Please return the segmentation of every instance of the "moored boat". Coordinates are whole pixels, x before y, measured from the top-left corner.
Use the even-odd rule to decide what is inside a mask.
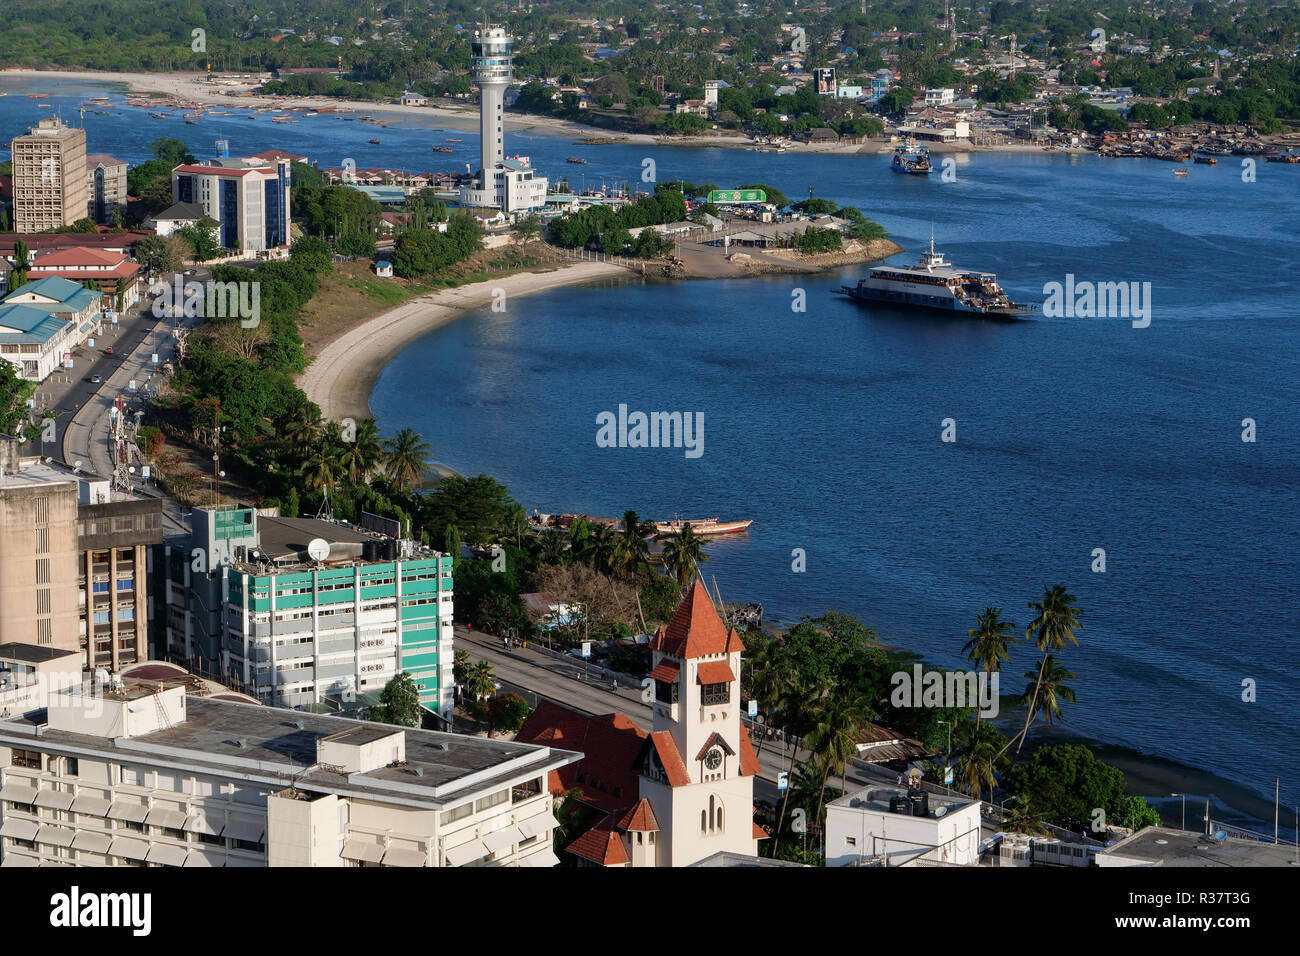
[[[679,519],[654,523],[658,537],[673,535],[678,533],[685,525],[689,524],[693,533],[699,536],[717,535],[743,532],[753,523],[753,519],[730,521],[723,521],[718,517],[703,519],[691,521]]]
[[[1173,171],[1175,178],[1183,178],[1187,177],[1189,173],[1188,169],[1184,167],[1179,167],[1181,168],[1177,168]]]
[[[573,156],[566,158],[566,162],[572,164],[586,164],[589,162],[584,158]]]
[[[1213,166],[1217,165],[1217,158],[1208,155],[1196,154],[1194,157],[1194,163]]]

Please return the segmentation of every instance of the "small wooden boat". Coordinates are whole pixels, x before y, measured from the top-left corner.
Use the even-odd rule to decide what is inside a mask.
[[[723,521],[715,516],[715,518],[690,521],[678,519],[661,522],[654,522],[658,537],[670,536],[678,533],[684,525],[689,524],[693,533],[698,536],[707,536],[743,532],[753,523],[752,519],[733,521]]]
[[[442,153],[450,153],[454,151],[451,147],[441,146],[435,146],[431,148],[435,151]]]
[[[1217,165],[1217,161],[1216,157],[1197,154],[1194,158],[1194,163],[1214,166]]]
[[[1280,153],[1266,156],[1266,161],[1272,163],[1296,164],[1300,164],[1300,154],[1286,153]]]
[[[1181,168],[1181,167],[1174,170],[1174,176],[1177,178],[1183,178],[1188,176],[1189,172],[1188,168]]]
[[[372,138],[368,140],[368,144],[376,145],[380,145],[380,140],[377,138]]]
[[[463,139],[455,138],[448,138],[445,142],[454,143],[459,143],[463,142]]]
[[[588,160],[584,158],[573,156],[566,158],[566,162],[572,164],[587,164]]]

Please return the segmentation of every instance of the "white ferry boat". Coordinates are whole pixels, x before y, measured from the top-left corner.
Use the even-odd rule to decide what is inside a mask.
[[[941,253],[935,251],[932,234],[928,252],[923,252],[920,260],[913,266],[884,266],[872,270],[868,277],[861,279],[854,286],[842,286],[839,292],[853,299],[951,312],[965,312],[1004,318],[1014,318],[1033,313],[1035,306],[1013,303],[997,282],[995,274],[954,268]]]

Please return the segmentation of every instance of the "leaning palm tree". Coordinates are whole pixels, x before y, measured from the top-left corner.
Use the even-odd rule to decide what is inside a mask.
[[[665,542],[663,550],[663,561],[666,568],[676,579],[681,587],[685,588],[691,579],[699,574],[699,565],[708,561],[708,556],[704,553],[701,539],[695,534],[689,522],[685,522],[678,531],[671,535]]]
[[[756,700],[759,709],[767,721],[778,705],[782,691],[788,683],[788,660],[781,653],[781,645],[775,638],[763,639],[760,633],[758,637],[745,636],[748,675],[742,664],[742,678],[747,676],[746,697]],[[760,756],[766,739],[764,735],[760,735],[758,749]]]
[[[1030,694],[1026,723],[1014,742],[1018,739],[1017,752],[1021,749],[1036,711],[1036,703],[1045,664],[1050,653],[1064,649],[1068,642],[1078,644],[1074,631],[1081,629],[1080,620],[1082,612],[1074,607],[1075,599],[1062,585],[1045,586],[1043,598],[1038,602],[1030,602],[1027,607],[1037,615],[1026,628],[1025,640],[1033,639],[1042,656],[1033,694]]]
[[[1076,703],[1076,695],[1072,688],[1066,685],[1066,681],[1074,679],[1076,675],[1066,670],[1053,656],[1049,654],[1039,672],[1025,672],[1023,676],[1029,680],[1022,699],[1028,702],[1031,698],[1031,690],[1037,690],[1026,723],[1031,723],[1040,716],[1049,725],[1063,719],[1060,708],[1061,702]]]
[[[423,440],[419,433],[409,428],[403,428],[392,438],[384,442],[384,457],[383,462],[386,475],[398,490],[408,490],[417,484],[428,467],[428,459],[432,452],[431,446]]]
[[[990,674],[1000,671],[1001,662],[1010,660],[1009,645],[1020,640],[1014,633],[1014,624],[1001,618],[1001,611],[998,607],[989,606],[977,616],[977,626],[967,631],[969,640],[962,649],[970,662],[979,666],[987,678]],[[981,710],[976,710],[976,724],[980,722]]]

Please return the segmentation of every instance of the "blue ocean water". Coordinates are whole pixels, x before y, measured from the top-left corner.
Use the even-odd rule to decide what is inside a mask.
[[[1085,611],[1081,646],[1063,653],[1080,701],[1065,710],[1068,730],[1194,765],[1263,792],[1300,790],[1300,618],[1294,589],[1300,540],[1297,494],[1297,308],[1294,287],[1300,168],[1260,163],[1250,183],[1235,159],[1175,180],[1168,163],[1059,156],[987,154],[956,158],[954,182],[892,175],[883,157],[773,155],[732,150],[575,146],[567,136],[507,134],[507,152],[528,153],[543,174],[591,183],[639,182],[648,157],[658,177],[729,186],[760,182],[857,206],[883,224],[913,259],[930,238],[958,265],[995,271],[1016,300],[1042,302],[1045,283],[1077,280],[1150,282],[1150,327],[1119,319],[1039,319],[1014,325],[931,317],[857,305],[831,293],[862,273],[670,284],[611,281],[509,301],[507,313],[475,312],[411,345],[386,369],[370,402],[385,431],[415,427],[433,444],[439,460],[462,472],[493,474],[528,508],[666,517],[753,517],[751,533],[711,545],[709,569],[728,601],[759,600],[781,622],[831,609],[858,615],[887,641],[954,665],[978,610],[995,603],[1022,626],[1044,583],[1066,583]],[[90,148],[138,163],[155,135],[181,136],[204,158],[219,135],[230,139],[232,156],[279,147],[326,165],[452,170],[474,160],[477,136],[406,121],[385,130],[325,116],[279,125],[231,116],[206,117],[195,126],[126,109],[85,119]],[[633,410],[704,413],[704,455],[688,460],[682,450],[598,448],[596,416],[623,403]],[[0,81],[0,136],[6,139],[42,115],[23,91],[45,89],[63,113],[106,86]],[[1007,671],[1004,693],[1035,656],[1023,648]],[[448,136],[465,139],[453,155],[430,152]],[[1106,549],[1107,572],[1092,573],[1094,548]],[[793,549],[806,550],[807,571],[792,572]],[[940,441],[945,418],[956,420],[956,442]],[[795,289],[806,293],[807,311],[791,311]],[[1256,441],[1241,441],[1245,418],[1255,421]],[[1243,702],[1243,681],[1254,681],[1256,700]],[[575,152],[590,159],[582,168],[562,163]]]

